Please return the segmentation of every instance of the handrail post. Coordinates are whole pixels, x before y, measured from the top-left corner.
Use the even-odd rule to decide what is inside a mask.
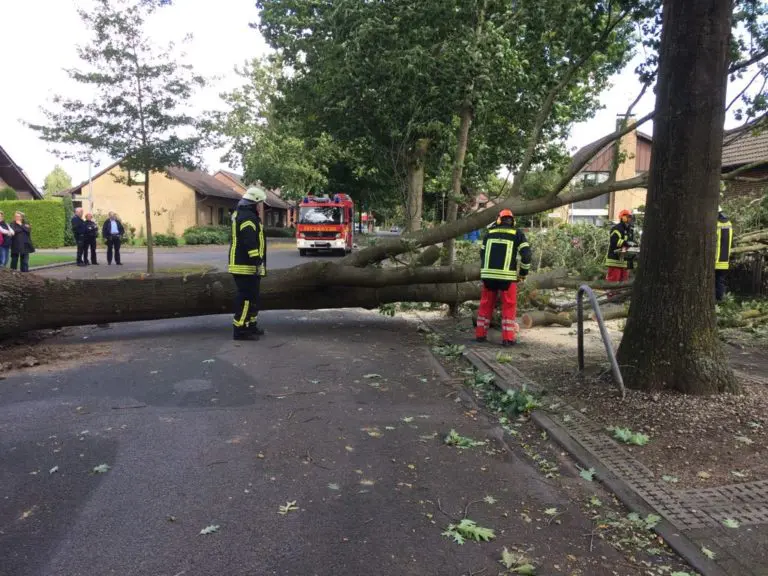
[[[587,285],[581,285],[578,290],[577,294],[578,354],[579,370],[583,372],[584,366],[584,347],[583,324],[583,295],[586,293],[589,298],[596,320],[600,329],[601,334],[610,363],[614,381],[618,384],[623,400],[625,397],[625,388],[619,366],[615,356],[610,338],[605,325],[599,305],[592,289]]]

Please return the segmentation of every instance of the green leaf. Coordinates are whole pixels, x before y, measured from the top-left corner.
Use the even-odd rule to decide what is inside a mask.
[[[702,545],[701,550],[701,551],[705,556],[711,560],[715,560],[714,559],[716,555],[713,551]]]
[[[742,443],[746,445],[750,445],[755,444],[753,440],[745,436],[736,436],[735,438],[737,441]]]
[[[473,521],[467,518],[463,518],[458,524],[450,524],[441,535],[453,537],[458,544],[463,544],[464,539],[474,540],[480,542],[486,542],[495,538],[495,532],[491,529],[479,526]],[[461,536],[460,540],[457,536]]]
[[[595,472],[594,468],[584,469],[583,469],[576,467],[580,470],[579,474],[581,478],[591,483],[594,479]]]
[[[340,490],[340,486],[336,483],[330,483],[327,485],[328,489],[335,491],[339,491]]]
[[[602,505],[602,501],[596,496],[592,496],[590,499],[590,504],[595,507],[601,507]]]
[[[453,428],[444,439],[444,443],[450,446],[454,446],[461,449],[465,449],[485,445],[486,441],[477,441],[471,438],[459,435]]]
[[[662,478],[663,481],[669,483],[678,483],[679,481],[678,477],[667,475],[663,475]]]
[[[490,505],[492,505],[496,503],[497,501],[493,496],[489,495],[488,495],[483,498],[484,502]]]
[[[215,533],[219,530],[220,526],[218,525],[209,525],[201,530],[199,533],[201,535],[209,535]]]
[[[723,520],[723,525],[727,527],[727,528],[736,529],[740,527],[740,526],[739,522],[731,518],[730,518]]]
[[[403,417],[401,420],[406,423],[408,423],[413,422],[414,418],[415,417]]]
[[[512,573],[517,574],[530,576],[535,575],[536,568],[530,564],[523,564],[511,570]]]
[[[544,514],[550,516],[554,516],[558,514],[558,512],[557,508],[549,508],[544,510]]]
[[[102,474],[106,473],[110,470],[110,466],[104,463],[96,466],[91,471],[95,474]]]

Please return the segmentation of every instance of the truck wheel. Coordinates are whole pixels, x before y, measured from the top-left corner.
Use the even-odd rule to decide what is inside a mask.
[[[300,257],[304,257],[307,256],[307,250],[305,249],[299,249],[299,255]]]
[[[344,249],[336,249],[338,250],[334,250],[333,253],[338,256],[344,257],[346,254],[346,250]]]

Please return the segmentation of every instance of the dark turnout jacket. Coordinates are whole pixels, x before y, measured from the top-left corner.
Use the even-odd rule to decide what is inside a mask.
[[[489,230],[483,241],[481,252],[481,279],[515,282],[521,277],[527,276],[531,266],[531,249],[523,231],[512,226],[497,225]],[[518,273],[518,257],[520,262]]]
[[[266,266],[266,243],[264,237],[263,228],[258,214],[248,207],[239,206],[232,216],[231,233],[231,243],[229,253],[228,271],[233,274],[249,275],[258,274],[260,266]]]

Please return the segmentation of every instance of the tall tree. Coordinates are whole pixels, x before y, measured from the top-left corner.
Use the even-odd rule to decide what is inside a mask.
[[[59,155],[82,157],[102,152],[112,158],[122,159],[120,181],[135,187],[144,204],[147,242],[147,269],[150,274],[154,270],[150,193],[150,175],[173,166],[192,167],[199,163],[200,139],[194,130],[198,122],[187,112],[187,106],[195,88],[204,85],[204,80],[193,73],[191,66],[180,63],[174,45],[161,49],[152,44],[146,33],[147,19],[169,0],[97,0],[94,9],[78,12],[92,35],[89,43],[78,49],[83,68],[67,70],[70,79],[91,89],[91,100],[72,99],[59,96],[54,98],[55,110],[45,110],[47,124],[30,124],[46,141],[66,145]]]
[[[737,386],[717,337],[714,296],[715,238],[732,13],[733,0],[664,0],[654,131],[642,250],[629,318],[619,352],[619,361],[628,386],[647,390],[672,389],[687,393],[704,394],[736,390]]]
[[[52,171],[45,177],[43,188],[46,195],[52,195],[67,190],[72,187],[72,181],[71,177],[60,165],[56,164]]]

